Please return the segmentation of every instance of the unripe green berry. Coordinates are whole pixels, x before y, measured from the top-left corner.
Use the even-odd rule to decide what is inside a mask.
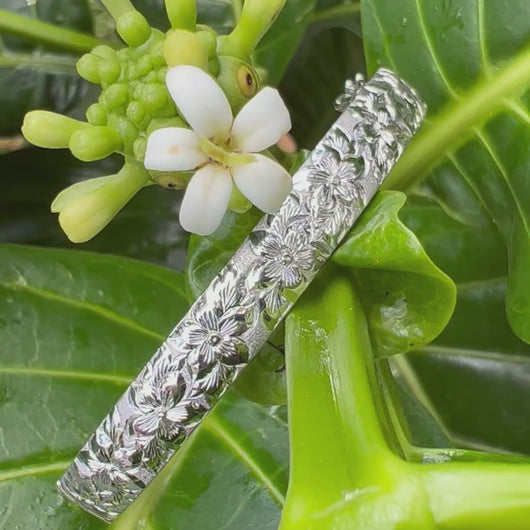
[[[65,148],[69,146],[70,139],[75,132],[90,126],[86,123],[53,112],[36,110],[26,114],[22,128],[22,132],[27,141],[37,146],[41,147],[54,149],[59,148]]]
[[[128,48],[122,48],[117,51],[117,55],[119,62],[123,64],[131,60],[132,60],[132,51]]]
[[[126,110],[126,116],[138,129],[143,130],[147,127],[150,117],[145,108],[140,102],[136,101],[131,101]]]
[[[169,189],[174,189],[176,190],[185,189],[190,181],[191,175],[190,173],[178,172],[160,172],[152,171],[151,173],[152,177],[156,182],[160,186]]]
[[[100,62],[98,67],[98,71],[100,79],[102,83],[111,84],[118,80],[120,76],[121,72],[121,66],[117,59],[111,60],[105,59]]]
[[[133,154],[137,161],[143,162],[145,155],[147,144],[147,139],[142,137],[139,137],[134,141],[133,146]]]
[[[184,30],[178,29],[169,33],[165,40],[163,50],[166,64],[170,67],[180,65],[191,65],[206,70],[208,63],[208,56],[206,47],[201,39],[194,33]]]
[[[136,63],[130,62],[125,65],[125,66],[123,70],[124,78],[124,80],[129,81],[134,81],[140,78],[141,76],[136,67]]]
[[[117,55],[116,51],[109,46],[105,45],[99,45],[95,47],[94,47],[91,52],[92,54],[108,60],[116,60],[117,56]]]
[[[202,42],[207,54],[208,58],[210,59],[215,56],[217,44],[217,35],[214,30],[208,26],[202,25],[199,27],[199,31],[197,31],[196,35]]]
[[[98,126],[102,126],[107,124],[107,115],[102,105],[98,103],[90,105],[87,110],[86,115],[88,122],[92,125]]]
[[[155,44],[152,48],[150,54],[151,61],[154,66],[166,66],[166,60],[164,56],[164,42],[166,41],[162,41]]]
[[[151,83],[155,83],[159,82],[158,77],[158,70],[153,70],[150,72],[144,77],[143,82],[147,84]]]
[[[128,154],[132,154],[132,146],[135,140],[138,136],[138,130],[130,120],[123,116],[119,116],[114,114],[109,117],[109,124],[120,136],[123,141],[123,146],[122,150],[128,153]]]
[[[88,127],[75,131],[72,135],[69,142],[69,147],[73,155],[80,160],[88,162],[104,158],[116,151],[121,151],[123,148],[123,141],[119,134],[111,128],[107,126],[86,126]]]
[[[218,76],[220,72],[220,67],[219,60],[215,55],[213,58],[209,60],[208,65],[208,71],[213,77],[217,77]]]
[[[169,118],[167,117],[160,118],[156,118],[151,120],[148,127],[146,131],[147,135],[149,135],[156,130],[161,128],[172,127],[182,127],[186,128],[187,126],[186,122],[178,116],[174,116]]]
[[[153,68],[153,66],[151,62],[149,54],[145,54],[140,57],[136,64],[137,71],[143,76],[147,75]]]
[[[128,102],[129,98],[129,90],[127,84],[113,84],[106,89],[103,93],[105,97],[108,109],[115,109],[119,107],[123,106]]]
[[[99,64],[102,58],[89,54],[84,54],[79,60],[76,65],[77,70],[80,76],[89,82],[97,84],[100,83]]]
[[[131,47],[138,47],[145,43],[149,38],[151,34],[151,29],[148,22],[143,15],[136,11],[130,11],[120,16],[116,24],[117,31],[121,38]]]
[[[166,82],[167,68],[160,68],[157,72],[157,81],[163,85],[165,85]]]
[[[154,83],[143,85],[141,92],[140,90],[138,94],[138,99],[144,104],[146,109],[150,112],[156,111],[162,109],[169,101],[167,89],[162,84]]]

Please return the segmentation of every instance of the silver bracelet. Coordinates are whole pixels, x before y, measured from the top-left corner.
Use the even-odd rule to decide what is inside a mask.
[[[381,69],[366,83],[359,77],[346,83],[346,93],[337,100],[337,108],[343,113],[294,176],[292,191],[277,214],[264,217],[228,263],[191,307],[81,450],[57,485],[63,494],[89,512],[110,523],[131,504],[167,463],[260,349],[356,221],[396,162],[408,142],[422,123],[426,108],[415,91],[390,71]]]

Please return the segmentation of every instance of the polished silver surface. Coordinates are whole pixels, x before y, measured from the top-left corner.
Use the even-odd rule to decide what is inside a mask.
[[[259,350],[361,214],[422,122],[426,109],[415,91],[389,71],[380,69],[366,84],[360,77],[346,83],[346,92],[336,102],[342,114],[293,178],[293,190],[277,214],[264,217],[226,266],[194,304],[131,385],[83,448],[59,482],[59,488],[65,495],[86,510],[107,522],[111,522],[133,502],[186,440],[211,408]]]

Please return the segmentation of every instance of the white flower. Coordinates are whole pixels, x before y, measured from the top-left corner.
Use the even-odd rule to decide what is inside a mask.
[[[202,235],[211,234],[219,225],[229,204],[234,184],[249,201],[266,213],[276,213],[291,189],[291,177],[280,164],[258,153],[275,144],[291,127],[289,113],[277,90],[266,87],[244,106],[234,120],[228,100],[216,81],[202,70],[192,66],[182,65],[169,69],[166,79],[167,87],[178,108],[193,130],[181,128],[163,128],[155,131],[149,136],[144,164],[147,169],[161,171],[186,171],[197,169],[186,190],[180,212],[180,222],[184,229]]]

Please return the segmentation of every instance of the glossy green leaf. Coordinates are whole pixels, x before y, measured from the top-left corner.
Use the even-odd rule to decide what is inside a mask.
[[[293,125],[292,133],[300,148],[312,149],[328,130],[338,115],[333,106],[334,101],[343,90],[345,80],[353,77],[358,72],[363,73],[365,69],[361,39],[351,32],[341,28],[323,28],[323,22],[311,26],[306,33],[280,85],[280,90],[290,111]]]
[[[398,213],[407,199],[401,192],[379,192],[333,257],[334,262],[350,268],[355,279],[368,320],[372,339],[377,355],[382,357],[405,352],[428,343],[437,336],[447,323],[453,310],[456,294],[453,282],[433,264],[412,232],[399,220]]]
[[[430,192],[442,197],[448,207],[459,212],[461,195],[453,193],[457,187],[478,198],[484,210],[496,223],[505,241],[509,257],[509,274],[506,297],[506,309],[511,326],[523,340],[530,341],[530,285],[526,279],[530,260],[530,234],[528,228],[530,213],[528,177],[530,162],[528,146],[530,134],[527,90],[530,84],[530,3],[518,2],[508,8],[504,1],[458,0],[447,2],[439,0],[362,0],[363,32],[368,68],[371,73],[379,66],[389,66],[413,85],[424,98],[429,108],[428,122],[412,143],[387,183],[391,187],[406,188],[428,177],[427,185]]]
[[[188,256],[186,268],[186,282],[191,295],[195,298],[206,288],[215,276],[229,260],[263,215],[259,210],[253,208],[244,214],[239,214],[229,211],[225,215],[223,221],[215,233],[207,237],[191,236],[188,251]]]
[[[417,198],[408,202],[401,215],[407,225],[413,229],[434,261],[457,282],[458,296],[455,312],[447,327],[434,342],[405,359],[397,357],[394,361],[399,384],[415,403],[404,407],[411,413],[414,407],[421,407],[425,413],[420,420],[417,415],[408,419],[412,430],[420,423],[434,417],[440,425],[442,435],[449,439],[451,444],[481,450],[530,454],[529,435],[524,419],[529,388],[530,348],[511,331],[505,314],[504,299],[506,286],[507,264],[502,238],[493,224],[477,227],[456,220],[447,215],[439,205],[425,198]],[[437,446],[435,439],[428,440],[420,434],[412,437],[413,442],[419,445]]]
[[[3,244],[0,249],[0,446],[0,527],[5,528],[104,528],[103,524],[61,498],[55,490],[55,482],[95,427],[187,308],[182,275],[159,267],[121,258],[61,250],[46,250]],[[286,485],[286,430],[281,411],[272,412],[231,395],[212,415],[177,458],[170,463],[165,474],[117,524],[116,528],[170,528],[189,529],[248,528],[247,521],[267,520],[266,528],[275,528]]]

